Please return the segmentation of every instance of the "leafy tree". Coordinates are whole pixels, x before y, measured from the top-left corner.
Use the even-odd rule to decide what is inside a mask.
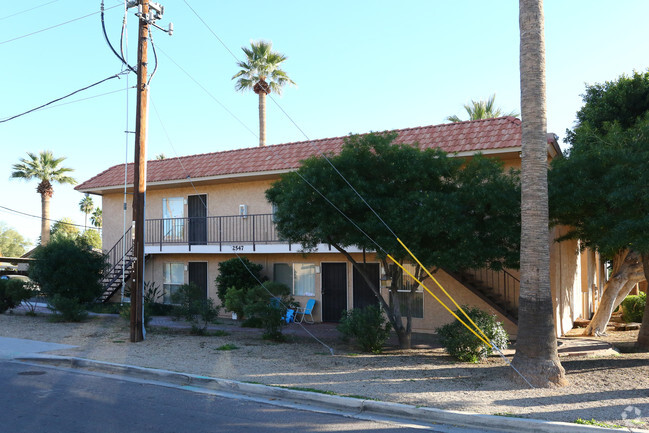
[[[9,278],[11,279],[0,279],[0,313],[3,313],[10,309],[14,308],[19,305],[24,301],[34,296],[35,292],[34,290],[30,289],[24,281],[17,279]]]
[[[259,109],[260,133],[259,131],[260,146],[265,146],[266,142],[266,95],[274,91],[279,95],[286,84],[295,84],[281,68],[282,63],[288,58],[280,53],[272,51],[272,43],[264,41],[251,42],[251,48],[241,47],[246,56],[246,60],[237,62],[237,66],[242,69],[231,78],[237,79],[235,87],[238,91],[253,90],[259,97]]]
[[[85,243],[92,248],[96,249],[101,250],[102,246],[102,240],[100,235],[97,230],[88,229],[83,232],[79,237],[80,241]]]
[[[23,236],[15,230],[8,227],[4,223],[0,222],[0,256],[9,257],[21,257],[26,251],[30,244]]]
[[[36,179],[41,180],[36,190],[41,196],[42,207],[41,230],[41,245],[49,243],[50,235],[49,225],[50,217],[50,200],[54,192],[52,183],[57,182],[63,184],[76,184],[76,180],[66,174],[73,171],[73,169],[60,166],[66,157],[56,158],[55,159],[51,151],[42,151],[37,155],[27,151],[29,158],[21,158],[19,164],[13,164],[11,178],[21,178],[27,180]]]
[[[612,312],[638,282],[646,279],[649,272],[649,234],[646,229],[649,222],[649,196],[645,193],[649,177],[646,168],[649,163],[649,73],[636,73],[632,77],[622,76],[615,81],[587,86],[583,99],[584,105],[577,114],[578,121],[574,130],[568,133],[568,140],[572,146],[563,159],[554,160],[549,176],[551,191],[551,209],[554,222],[573,227],[566,237],[580,239],[583,245],[597,250],[604,258],[612,262],[611,274],[605,285],[600,305],[584,334],[591,335],[604,333]],[[649,317],[646,318],[638,338],[638,347],[649,349]]]
[[[495,93],[485,101],[483,100],[476,101],[472,100],[470,104],[465,104],[464,107],[469,116],[469,120],[476,120],[500,117],[503,116],[508,116],[519,117],[518,113],[514,111],[505,114],[501,109],[495,106]],[[464,121],[456,115],[451,115],[445,119],[451,122],[461,122]]]
[[[512,362],[532,384],[543,387],[568,384],[558,356],[550,281],[550,268],[547,170],[547,111],[545,103],[545,59],[543,0],[520,0],[519,6],[522,133],[521,178],[522,185],[521,208],[521,226],[519,318],[516,352]]]
[[[65,217],[55,222],[52,226],[51,232],[51,236],[52,240],[57,240],[64,239],[75,240],[80,237],[81,232],[70,218]]]
[[[218,264],[219,274],[215,281],[217,288],[217,294],[221,302],[225,307],[226,299],[226,293],[231,288],[239,289],[245,292],[250,288],[257,286],[263,279],[260,274],[263,267],[262,265],[253,263],[246,257],[235,257]]]
[[[520,195],[516,176],[505,175],[499,162],[478,156],[467,161],[450,157],[438,149],[421,150],[415,145],[393,145],[396,134],[370,134],[347,138],[340,155],[330,157],[330,161],[414,253],[427,268],[455,270],[488,266],[494,269],[518,267],[518,254]],[[276,206],[275,220],[279,232],[283,238],[310,251],[320,243],[328,243],[341,252],[359,272],[372,290],[398,336],[401,347],[409,348],[412,327],[411,312],[407,313],[404,326],[396,290],[401,288],[401,270],[395,266],[388,266],[387,252],[402,263],[410,258],[391,232],[383,225],[324,158],[312,157],[303,162],[297,172],[287,173],[266,192],[267,199]],[[392,272],[390,298],[385,300],[363,266],[347,251],[351,245],[375,251],[388,272]],[[352,220],[353,224],[321,196],[321,194]],[[418,267],[415,272],[423,281],[423,270]]]
[[[30,278],[39,284],[42,292],[47,296],[51,307],[61,313],[67,320],[79,320],[83,317],[81,313],[85,305],[95,300],[102,292],[101,278],[106,266],[106,258],[101,253],[95,252],[86,244],[77,240],[62,238],[54,240],[48,244],[37,248],[32,257],[36,260],[30,264],[29,274]]]
[[[84,197],[80,200],[79,205],[80,210],[84,213],[85,218],[84,223],[84,228],[87,229],[87,223],[88,215],[93,212],[94,205],[93,200],[89,195],[87,192]]]

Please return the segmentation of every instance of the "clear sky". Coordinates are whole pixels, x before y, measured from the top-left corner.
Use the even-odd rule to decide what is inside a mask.
[[[153,36],[158,52],[158,70],[151,83],[148,158],[163,153],[168,157],[256,146],[258,129],[257,95],[236,92],[231,78],[237,71],[233,55],[215,38],[214,32],[237,57],[242,58],[241,47],[259,39],[272,40],[274,49],[289,56],[283,67],[299,86],[287,88],[276,100],[310,139],[443,123],[453,113],[465,119],[463,104],[496,94],[496,104],[507,111],[520,111],[518,1],[367,0],[318,2],[296,1],[250,1],[164,0],[165,13],[159,25],[175,24],[173,37],[155,29]],[[122,67],[104,40],[99,14],[100,0],[24,0],[20,2],[4,1],[0,13],[0,55],[4,62],[0,75],[0,121],[120,72]],[[63,156],[79,183],[114,165],[133,160],[133,134],[127,140],[124,130],[134,130],[135,94],[126,87],[135,85],[135,75],[114,79],[62,101],[66,103],[0,124],[0,206],[40,216],[40,197],[35,190],[38,182],[10,179],[11,166],[30,151],[52,150],[56,156]],[[574,121],[586,83],[593,84],[649,67],[647,54],[649,3],[644,0],[615,2],[599,0],[545,0],[548,130],[563,138]],[[267,107],[268,145],[305,140],[302,134],[270,99]],[[55,219],[69,217],[81,225],[84,219],[78,205],[82,196],[69,185],[55,185],[50,216]],[[40,220],[0,209],[0,219],[34,243],[40,234]],[[112,43],[118,47],[124,4],[118,0],[106,0],[106,21],[107,30]],[[137,20],[129,10],[127,48],[130,64],[136,64]],[[88,15],[94,14],[26,37],[19,37]],[[210,27],[209,30],[188,7],[188,3]]]

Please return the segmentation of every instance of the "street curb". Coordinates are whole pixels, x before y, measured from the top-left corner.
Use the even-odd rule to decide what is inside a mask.
[[[158,369],[118,364],[73,357],[64,357],[45,355],[16,357],[17,361],[43,364],[67,368],[78,368],[95,372],[135,377],[140,379],[168,383],[183,387],[202,388],[217,391],[275,400],[283,400],[304,405],[312,404],[342,411],[348,411],[409,419],[434,424],[443,424],[469,428],[488,429],[501,432],[566,433],[588,433],[618,431],[637,433],[649,433],[649,430],[628,428],[620,429],[610,429],[601,427],[560,422],[453,411],[395,403],[324,394],[278,387],[203,376]]]

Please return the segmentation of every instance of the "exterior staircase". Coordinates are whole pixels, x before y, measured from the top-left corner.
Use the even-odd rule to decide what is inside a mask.
[[[469,290],[480,298],[501,314],[516,324],[518,323],[518,301],[520,290],[520,281],[514,276],[506,270],[496,271],[485,268],[481,269],[471,269],[454,272],[446,272],[461,283]]]
[[[102,279],[103,291],[101,295],[97,298],[97,302],[105,303],[122,287],[122,276],[124,276],[124,281],[128,281],[133,273],[134,269],[135,260],[133,248],[133,239],[131,233],[131,227],[125,233],[106,254],[108,265]]]

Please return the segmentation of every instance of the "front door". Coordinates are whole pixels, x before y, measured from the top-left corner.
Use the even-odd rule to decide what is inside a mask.
[[[353,273],[353,308],[364,308],[370,305],[375,305],[379,302],[376,296],[359,271],[354,266]],[[380,274],[379,276],[380,269],[378,263],[358,263],[359,266],[364,268],[365,271],[369,276],[375,287],[379,288]]]
[[[207,262],[188,262],[188,271],[189,283],[193,283],[201,289],[204,294],[204,299],[207,299]]]
[[[325,322],[338,322],[342,314],[347,308],[347,263],[322,263],[322,320]]]
[[[207,242],[207,195],[205,194],[188,196],[189,237],[189,245],[205,245]]]

